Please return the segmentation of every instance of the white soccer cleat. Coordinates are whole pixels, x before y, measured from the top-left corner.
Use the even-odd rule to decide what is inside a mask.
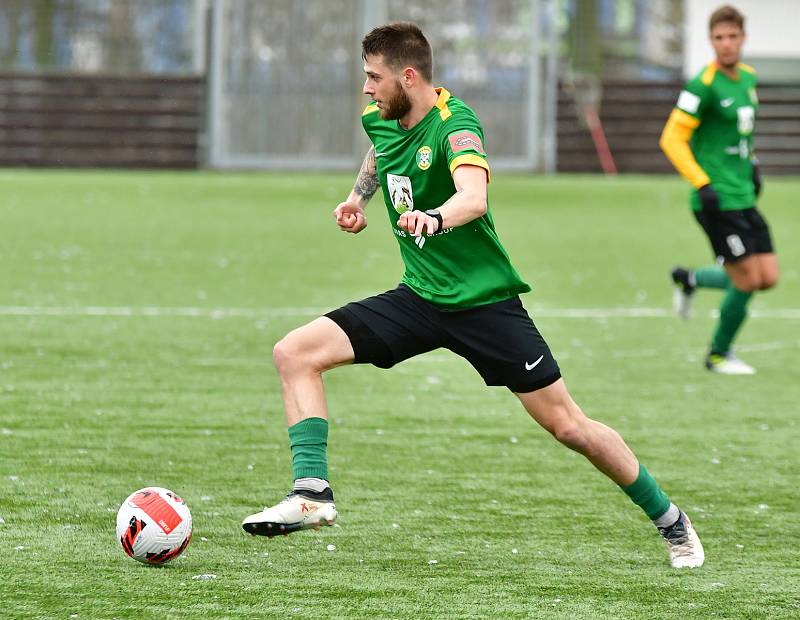
[[[668,548],[672,568],[696,568],[703,565],[705,557],[703,546],[687,515],[681,511],[678,521],[669,528],[658,528]]]
[[[322,526],[331,526],[338,516],[332,494],[328,488],[330,500],[312,499],[299,492],[294,492],[276,505],[271,507],[265,507],[263,511],[251,515],[244,519],[242,526],[244,530],[250,534],[271,537],[279,535],[287,535],[293,532],[305,529],[318,529]]]
[[[693,293],[688,293],[680,287],[675,287],[673,291],[673,308],[677,315],[684,320],[688,320],[692,317],[693,299]]]
[[[693,272],[683,267],[676,267],[671,270],[670,274],[674,284],[673,299],[673,306],[675,311],[682,319],[687,320],[691,318],[694,294],[696,291],[696,286]]]
[[[709,354],[705,361],[705,365],[708,370],[716,373],[728,375],[752,375],[756,373],[756,369],[737,358],[734,354],[729,352],[725,355],[713,354]]]

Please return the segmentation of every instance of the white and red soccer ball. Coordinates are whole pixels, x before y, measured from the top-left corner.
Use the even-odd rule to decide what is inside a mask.
[[[148,564],[162,564],[180,555],[187,548],[192,536],[192,519],[188,506],[178,495],[167,489],[159,487],[147,487],[132,493],[122,504],[117,514],[116,527],[116,535],[124,551],[135,560]]]

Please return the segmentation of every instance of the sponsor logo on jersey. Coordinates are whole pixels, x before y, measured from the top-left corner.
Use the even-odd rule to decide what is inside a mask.
[[[734,102],[734,98],[733,97],[729,97],[720,101],[720,103],[721,107],[726,108],[731,106]]]
[[[755,109],[751,106],[742,106],[737,109],[737,125],[740,135],[747,136],[753,132],[755,120]]]
[[[676,106],[680,109],[690,114],[695,114],[699,110],[700,98],[696,95],[685,90],[680,93]]]
[[[455,153],[465,150],[475,150],[482,154],[485,154],[481,140],[475,133],[468,131],[462,131],[452,134],[448,137],[452,151]]]
[[[393,206],[397,213],[401,214],[407,211],[414,209],[413,196],[410,178],[406,176],[387,174],[387,184],[390,198]]]
[[[426,145],[422,147],[417,151],[416,156],[416,162],[418,167],[422,170],[427,170],[431,166],[432,156],[432,148]]]

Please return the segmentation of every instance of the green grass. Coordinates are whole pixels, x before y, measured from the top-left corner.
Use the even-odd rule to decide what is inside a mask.
[[[674,262],[708,263],[709,251],[686,206],[686,187],[675,177],[535,177],[495,175],[491,199],[498,230],[520,273],[536,288],[523,299],[558,358],[568,384],[586,412],[618,429],[677,503],[689,511],[706,545],[707,565],[698,571],[673,571],[653,527],[614,485],[532,423],[509,392],[485,386],[466,362],[441,350],[385,371],[363,366],[337,369],[325,376],[331,415],[330,466],[341,516],[338,527],[271,540],[247,537],[238,526],[246,514],[283,496],[290,484],[290,459],[271,347],[289,330],[344,302],[394,287],[402,271],[383,205],[370,206],[370,227],[358,237],[337,232],[330,212],[351,186],[352,176],[179,173],[0,172],[0,541],[0,615],[4,618],[722,618],[797,618],[800,614],[800,571],[797,484],[798,396],[800,220],[797,215],[798,180],[768,179],[762,207],[771,223],[783,268],[781,285],[751,303],[756,314],[740,336],[741,356],[760,370],[756,377],[718,377],[700,369],[719,294],[700,292],[696,318],[685,324],[670,316],[573,318],[564,309],[670,308],[667,271]],[[180,493],[192,508],[196,535],[185,555],[160,569],[137,564],[124,554],[113,536],[116,508],[131,491],[146,485],[164,485]],[[199,316],[175,316],[181,307],[206,311]]]

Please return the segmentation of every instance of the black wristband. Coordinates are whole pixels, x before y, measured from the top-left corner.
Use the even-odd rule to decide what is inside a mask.
[[[432,233],[435,234],[441,231],[443,227],[443,218],[441,214],[438,209],[425,210],[425,214],[437,220],[438,226],[436,230]]]

